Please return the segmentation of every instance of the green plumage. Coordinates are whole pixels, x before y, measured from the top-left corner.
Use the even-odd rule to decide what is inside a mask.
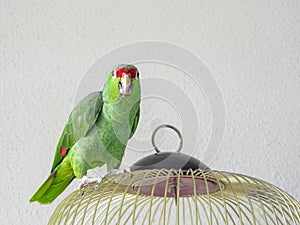
[[[30,202],[37,201],[42,204],[51,203],[60,194],[61,194],[68,185],[75,177],[80,178],[87,173],[87,170],[106,164],[107,170],[116,169],[120,166],[123,157],[127,142],[135,132],[139,118],[140,104],[140,86],[138,77],[130,78],[130,87],[128,95],[120,95],[120,83],[126,86],[123,82],[125,82],[123,78],[113,76],[116,69],[121,67],[125,71],[132,68],[137,70],[133,65],[121,65],[113,70],[108,79],[104,88],[103,92],[94,92],[85,97],[73,110],[63,131],[58,143],[54,157],[50,176],[41,186],[31,198]],[[62,149],[68,149],[64,155]]]

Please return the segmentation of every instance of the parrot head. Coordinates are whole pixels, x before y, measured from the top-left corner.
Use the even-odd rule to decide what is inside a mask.
[[[139,95],[140,92],[139,73],[138,69],[134,66],[129,64],[121,64],[123,65],[119,65],[115,66],[109,75],[104,91],[104,96],[106,96],[106,100],[109,101],[113,101],[120,98],[127,98],[133,95]]]

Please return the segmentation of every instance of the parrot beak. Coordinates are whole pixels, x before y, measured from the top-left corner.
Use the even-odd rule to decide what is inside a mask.
[[[131,92],[132,84],[130,76],[130,74],[126,74],[124,72],[120,81],[120,94],[123,96],[129,96]]]

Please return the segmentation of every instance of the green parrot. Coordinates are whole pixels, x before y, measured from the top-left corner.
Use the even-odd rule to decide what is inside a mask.
[[[106,164],[107,171],[118,169],[121,163],[127,143],[134,133],[137,127],[140,111],[140,95],[141,91],[138,70],[134,65],[117,65],[109,75],[103,91],[98,92],[94,92],[88,95],[75,107],[70,115],[67,123],[64,128],[61,136],[57,145],[50,176],[46,180],[31,198],[30,202],[38,202],[42,204],[48,204],[54,201],[65,189],[75,177],[80,179],[86,177],[87,171],[96,167],[100,167]]]

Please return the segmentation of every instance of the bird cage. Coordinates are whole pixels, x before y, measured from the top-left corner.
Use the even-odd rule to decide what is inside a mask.
[[[155,132],[162,127],[168,127],[174,129],[180,137],[180,149],[182,145],[181,135],[177,129],[169,125],[159,126],[153,134],[152,141],[157,153],[146,157],[133,164],[130,172],[106,176],[99,184],[89,184],[82,190],[78,190],[72,193],[59,204],[50,219],[49,224],[95,224],[99,225],[116,224],[133,224],[143,225],[162,224],[166,225],[173,224],[179,225],[184,224],[198,225],[215,224],[247,224],[251,225],[270,224],[296,224],[300,225],[300,204],[291,196],[277,187],[264,181],[240,174],[211,170],[204,164],[197,159],[179,152],[160,152],[154,142]]]

